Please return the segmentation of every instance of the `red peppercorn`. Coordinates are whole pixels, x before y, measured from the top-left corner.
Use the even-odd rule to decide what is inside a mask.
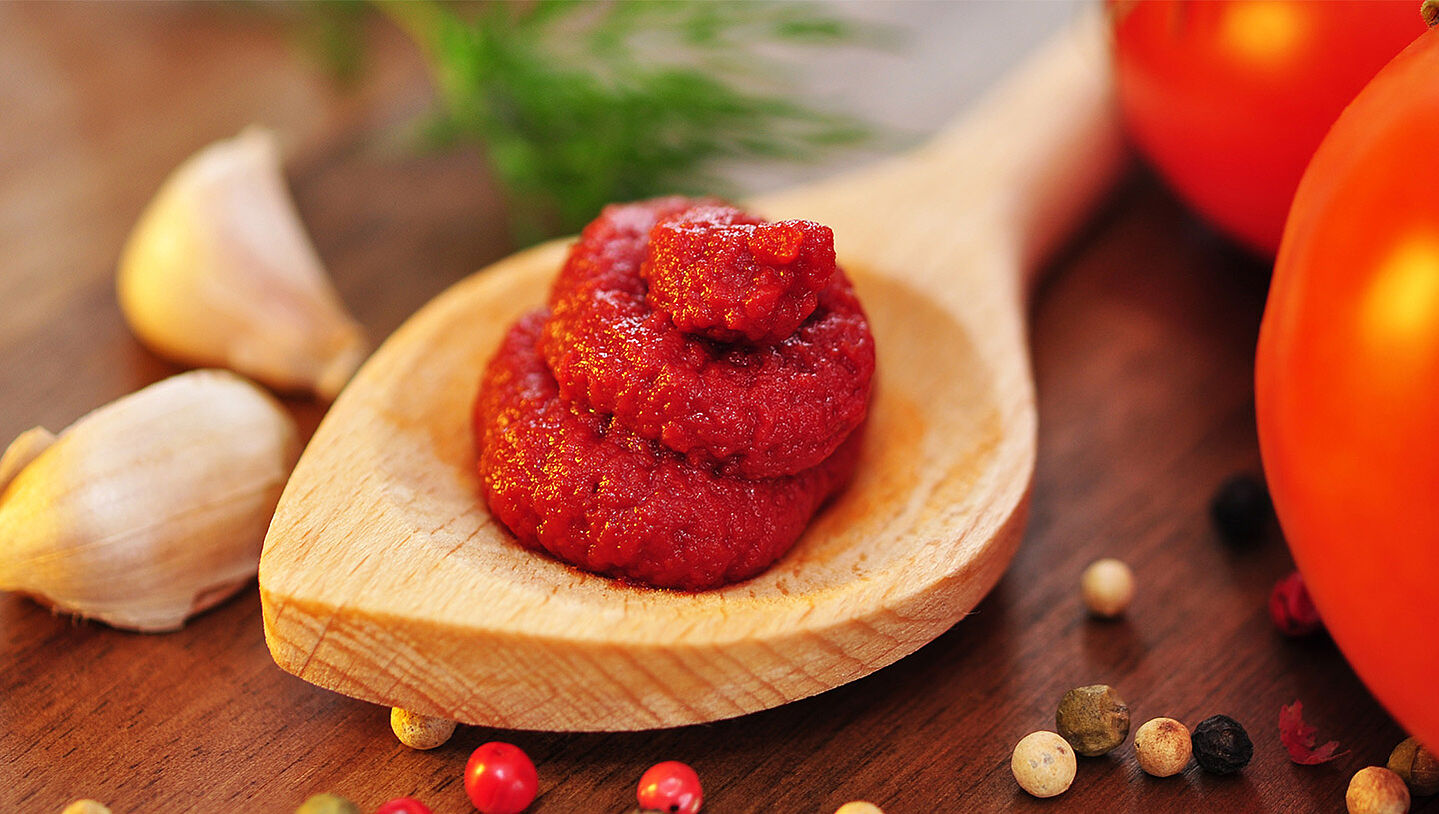
[[[1274,587],[1269,600],[1269,611],[1275,625],[1284,635],[1296,637],[1308,635],[1323,629],[1323,623],[1307,589],[1301,574],[1296,571],[1278,581]]]
[[[483,814],[517,814],[534,802],[538,789],[538,777],[534,764],[522,750],[511,744],[500,742],[491,742],[482,745],[473,752],[466,765],[464,779],[465,789],[475,807]]]
[[[665,812],[669,814],[694,814],[700,810],[703,798],[699,777],[693,769],[684,763],[673,761],[666,761],[653,766],[645,772],[639,782],[637,797],[640,806],[644,809]]]
[[[376,810],[375,814],[433,814],[432,810],[420,801],[410,797],[404,797],[391,800],[383,804]]]

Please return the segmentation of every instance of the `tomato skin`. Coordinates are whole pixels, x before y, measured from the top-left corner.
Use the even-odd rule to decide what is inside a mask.
[[[1439,193],[1439,166],[1432,160],[1439,129],[1439,31],[1431,29],[1384,68],[1343,113],[1315,155],[1297,191],[1279,254],[1261,331],[1256,364],[1256,406],[1262,454],[1276,509],[1290,546],[1328,629],[1362,679],[1402,724],[1431,749],[1439,748]]]
[[[1182,0],[1110,0],[1119,102],[1130,139],[1187,203],[1231,236],[1268,257],[1278,246],[1289,204],[1310,156],[1344,106],[1386,62],[1425,30],[1416,1],[1402,0],[1303,2],[1296,0],[1224,0],[1220,2],[1186,2]]]

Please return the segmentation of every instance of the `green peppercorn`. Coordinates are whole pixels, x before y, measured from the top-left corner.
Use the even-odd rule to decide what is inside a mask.
[[[351,801],[338,795],[330,793],[322,793],[311,796],[296,810],[295,814],[362,814],[361,810]]]
[[[1439,759],[1415,739],[1411,737],[1400,743],[1393,751],[1388,761],[1388,768],[1400,776],[1415,796],[1427,796],[1439,793]]]
[[[1056,715],[1056,731],[1071,744],[1077,754],[1090,757],[1108,753],[1123,743],[1129,733],[1130,721],[1129,709],[1123,700],[1111,686],[1100,684],[1072,689],[1065,694],[1058,707]]]
[[[1192,733],[1193,756],[1202,769],[1213,774],[1225,775],[1240,771],[1248,765],[1253,755],[1253,744],[1242,725],[1227,715],[1214,715],[1201,722]]]

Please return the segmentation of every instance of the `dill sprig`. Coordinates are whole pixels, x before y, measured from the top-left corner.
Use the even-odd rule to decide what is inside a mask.
[[[431,0],[379,0],[378,6],[422,47],[443,106],[433,130],[441,139],[478,141],[508,195],[512,234],[520,244],[580,228],[606,203],[668,193],[731,193],[719,167],[724,162],[762,160],[811,161],[870,137],[870,128],[852,117],[816,110],[797,100],[782,63],[766,52],[781,44],[827,45],[877,41],[885,32],[835,18],[803,4],[690,0],[594,2],[547,0],[522,4],[493,3],[456,7]]]

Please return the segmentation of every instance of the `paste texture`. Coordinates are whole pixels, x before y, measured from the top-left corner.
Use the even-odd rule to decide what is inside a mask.
[[[822,503],[846,483],[856,463],[875,364],[873,337],[850,282],[835,262],[832,232],[822,225],[800,220],[769,223],[716,201],[667,198],[608,207],[583,231],[554,284],[547,307],[524,316],[511,328],[483,375],[473,414],[483,494],[491,510],[526,547],[539,548],[577,567],[664,588],[702,590],[750,578],[789,550]]]

